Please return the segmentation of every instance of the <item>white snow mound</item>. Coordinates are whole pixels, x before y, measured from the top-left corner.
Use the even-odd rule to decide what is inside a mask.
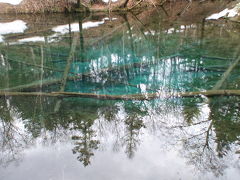
[[[237,6],[232,9],[228,9],[228,8],[218,13],[213,14],[207,18],[205,19],[210,20],[215,20],[219,19],[223,17],[227,17],[231,18],[229,17],[234,17],[238,15],[239,13],[240,15],[240,2]]]

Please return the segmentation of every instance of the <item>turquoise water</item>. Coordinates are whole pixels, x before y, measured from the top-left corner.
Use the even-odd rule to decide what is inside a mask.
[[[56,92],[60,91],[86,93],[105,95],[122,95],[160,93],[162,97],[151,100],[140,101],[136,100],[103,100],[91,98],[31,96],[0,96],[0,179],[146,179],[239,179],[240,124],[239,117],[239,97],[229,96],[182,98],[178,97],[164,98],[164,95],[181,92],[204,91],[211,90],[222,78],[224,74],[239,57],[239,24],[225,21],[207,21],[198,19],[194,22],[182,21],[170,21],[164,18],[154,17],[136,19],[137,15],[129,14],[124,15],[114,14],[110,15],[100,14],[87,16],[81,15],[76,16],[56,14],[48,17],[38,15],[31,17],[24,15],[16,17],[2,17],[0,22],[15,25],[12,30],[10,26],[5,33],[0,34],[0,79],[0,92]],[[239,90],[239,66],[237,63],[219,89]]]

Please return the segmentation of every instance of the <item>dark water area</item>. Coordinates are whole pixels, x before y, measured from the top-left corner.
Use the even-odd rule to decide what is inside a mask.
[[[238,180],[240,176],[240,163],[239,159],[240,149],[240,102],[238,96],[192,97],[175,97],[178,92],[193,92],[214,90],[238,90],[240,83],[238,58],[239,60],[240,24],[224,20],[214,21],[206,21],[204,17],[187,20],[181,19],[170,19],[156,10],[139,14],[120,14],[38,15],[0,16],[0,87],[1,91],[0,104],[0,180],[27,179],[71,180],[80,179],[136,179],[140,180],[171,179],[225,179]],[[72,92],[111,96],[138,95],[147,96],[145,100],[114,100],[78,97],[57,97],[43,96],[39,94],[52,92]],[[3,96],[3,92],[37,92],[40,96]],[[160,97],[147,100],[148,93],[158,93]]]

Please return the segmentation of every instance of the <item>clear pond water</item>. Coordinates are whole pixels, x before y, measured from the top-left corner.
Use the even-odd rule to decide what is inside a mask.
[[[203,17],[195,20],[170,20],[165,16],[157,16],[126,14],[67,15],[55,14],[56,15],[14,16],[1,16],[0,21],[0,88],[2,93],[0,99],[0,180],[27,179],[71,180],[82,179],[132,179],[144,180],[167,179],[240,179],[240,163],[239,159],[240,147],[240,102],[238,97],[228,96],[180,98],[174,96],[166,99],[166,95],[182,92],[209,91],[213,89],[239,57],[240,25],[229,21],[205,21]],[[104,100],[95,98],[32,96],[3,96],[7,92],[70,92],[87,93],[99,95],[120,96],[137,94],[148,96],[148,93],[158,93],[160,97],[150,100]],[[238,90],[240,84],[239,73],[239,65],[237,64],[218,89]]]

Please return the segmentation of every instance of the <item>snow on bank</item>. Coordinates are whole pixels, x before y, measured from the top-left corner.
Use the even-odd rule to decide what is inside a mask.
[[[2,35],[14,33],[23,33],[27,28],[26,23],[24,21],[20,20],[14,20],[16,21],[5,23],[0,23],[0,42],[3,42],[3,37]]]
[[[237,6],[232,9],[228,9],[228,8],[218,13],[216,13],[212,15],[205,19],[210,20],[214,20],[224,17],[229,17],[229,18],[237,16],[239,13],[240,15],[240,3],[236,5]]]
[[[64,25],[58,26],[54,28],[53,29],[54,32],[63,33],[61,34],[69,33],[70,28],[72,32],[78,32],[79,30],[79,23],[72,23],[74,24],[70,24],[70,26],[68,25]],[[96,22],[91,22],[91,21],[83,23],[82,26],[83,29],[86,29],[99,26],[99,25],[104,24],[105,21],[103,19],[102,21]]]
[[[79,29],[79,23],[74,23],[70,24],[69,26],[69,24],[58,26],[53,28],[52,30],[55,32],[63,34],[69,33],[70,29],[72,33],[73,32],[77,32],[81,31]],[[104,18],[100,21],[93,22],[91,21],[85,22],[82,24],[82,28],[85,29],[93,28],[94,27],[98,27],[100,25],[106,23],[104,22],[109,20],[109,18]],[[116,20],[116,18],[111,19],[114,20]]]
[[[52,29],[52,31],[56,32],[56,33],[52,35],[47,37],[47,41],[50,42],[55,42],[59,40],[59,34],[67,34],[71,29],[71,32],[79,32],[79,23],[74,23],[70,24],[69,26],[69,24],[57,26]],[[108,17],[104,18],[100,21],[95,22],[89,21],[82,24],[82,28],[85,29],[93,28],[94,27],[98,27],[100,25],[106,23],[104,22],[109,20],[111,19],[107,18]],[[43,42],[45,41],[44,37],[39,36],[35,36],[35,37],[26,38],[18,40],[18,43],[37,42]],[[113,18],[111,20],[115,20],[118,18]]]
[[[14,33],[23,33],[27,28],[26,23],[20,20],[17,20],[12,22],[6,23],[0,23],[0,42],[4,42],[4,38],[2,35]],[[69,26],[69,24],[57,26],[52,29],[52,31],[56,32],[53,35],[46,37],[48,42],[55,42],[60,40],[61,39],[59,35],[69,33],[69,32],[71,28],[71,32],[79,32],[79,23],[73,23],[71,24]],[[25,39],[20,39],[16,42],[12,42],[11,44],[18,44],[32,42],[45,42],[45,38],[42,36],[32,36],[34,37],[23,38]],[[97,27],[100,25],[105,23],[105,22],[111,20],[108,18],[107,16],[100,21],[94,21],[96,22],[89,21],[82,24],[82,28],[85,29],[94,28],[92,27]],[[116,20],[118,18],[114,18],[110,19],[112,20]]]
[[[18,5],[19,4],[24,0],[0,0],[0,3],[8,3],[14,5]]]
[[[27,28],[26,23],[24,21],[20,20],[14,20],[16,21],[5,23],[0,23],[0,33],[1,35],[5,34],[16,33],[23,33]]]
[[[21,39],[20,38],[19,42],[44,42],[45,41],[44,37],[36,36],[34,37],[27,38]]]
[[[15,42],[11,43],[11,45],[15,44],[30,43],[34,42],[35,43],[39,42],[43,42],[47,41],[48,43],[55,42],[56,42],[58,38],[59,37],[55,34],[52,35],[47,37],[41,36],[37,36],[21,39],[17,40],[17,42]]]

